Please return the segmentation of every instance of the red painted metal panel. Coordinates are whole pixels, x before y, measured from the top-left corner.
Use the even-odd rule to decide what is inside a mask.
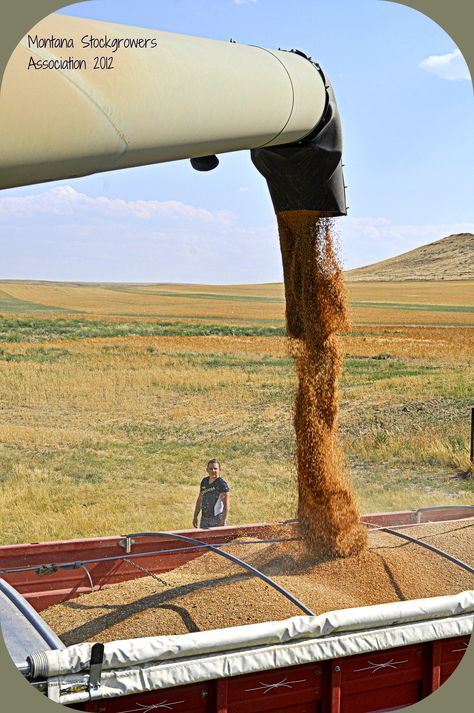
[[[323,708],[326,713],[340,713],[341,705],[341,681],[342,677],[341,664],[341,659],[334,659],[325,663],[326,669],[324,673],[324,691]]]
[[[221,679],[216,682],[216,713],[228,713],[228,709],[227,705],[228,701],[228,679]]]
[[[272,713],[319,713],[320,709],[318,703],[312,702],[310,703],[297,703],[294,705],[287,704],[282,708],[271,708]],[[257,709],[253,707],[243,707],[238,709],[238,713],[254,713]]]
[[[441,657],[441,641],[436,641],[423,643],[424,659],[423,690],[423,697],[425,697],[438,689],[440,685]]]
[[[374,690],[407,683],[411,681],[423,682],[423,645],[413,645],[415,646],[400,647],[370,654],[364,654],[342,659],[340,664],[342,675],[341,679],[343,695],[355,694],[364,691]]]
[[[470,637],[464,636],[441,641],[440,644],[441,652],[440,656],[441,660],[440,671],[440,684],[442,685],[456,669],[463,657],[469,644]]]
[[[416,522],[415,513],[414,509],[407,511],[401,511],[386,513],[373,513],[361,516],[362,521],[371,523],[375,525],[384,526],[390,526],[412,524]]]
[[[369,691],[362,691],[356,694],[346,696],[342,695],[341,708],[341,713],[380,713],[383,711],[395,710],[399,708],[411,705],[421,700],[421,688],[418,682],[413,681],[406,683]]]
[[[295,710],[303,711],[305,706],[312,704],[308,710],[314,711],[316,702],[322,697],[322,664],[310,664],[292,667],[261,672],[229,679],[228,696],[228,713],[260,713],[266,711],[280,711],[292,710],[296,706]]]
[[[469,507],[452,509],[448,507],[444,508],[440,507],[434,508],[421,508],[419,514],[421,523],[428,522],[437,522],[449,520],[455,520],[465,518],[471,518],[473,515],[473,509]]]
[[[97,702],[97,713],[144,713],[144,711],[171,711],[175,713],[208,713],[207,699],[208,695],[208,688],[206,683],[165,689],[151,692],[102,700]]]
[[[418,516],[420,523],[456,520],[460,519],[473,517],[473,508],[467,506],[458,508],[442,507],[420,509],[420,511],[413,510],[383,513],[373,513],[361,516],[361,519],[365,522],[369,522],[381,526],[390,526],[414,524],[418,523]]]

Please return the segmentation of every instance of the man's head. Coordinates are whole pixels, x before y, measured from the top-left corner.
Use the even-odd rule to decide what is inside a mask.
[[[220,473],[220,464],[218,460],[214,459],[213,459],[209,461],[208,460],[207,468],[207,472],[209,476],[213,479],[219,477]]]

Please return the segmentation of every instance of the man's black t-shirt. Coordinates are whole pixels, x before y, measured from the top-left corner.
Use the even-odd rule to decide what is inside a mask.
[[[220,476],[211,482],[209,475],[201,480],[200,491],[202,498],[202,517],[207,518],[211,518],[220,514],[223,509],[223,505],[219,498],[221,493],[229,492],[229,487],[225,480]]]

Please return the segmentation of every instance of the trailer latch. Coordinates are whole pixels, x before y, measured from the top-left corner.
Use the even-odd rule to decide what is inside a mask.
[[[49,575],[54,573],[58,571],[59,567],[57,565],[53,564],[49,564],[47,565],[42,565],[38,567],[38,568],[34,570],[36,575],[40,576]]]
[[[56,564],[52,563],[45,565],[41,565],[37,568],[34,571],[36,575],[41,576],[53,574],[62,569],[67,570],[76,569],[80,567],[86,568],[85,567],[84,563],[80,561],[76,561],[76,562]]]
[[[120,546],[124,549],[127,554],[131,554],[131,547],[134,543],[135,545],[135,540],[128,536],[125,536],[124,539],[120,540],[118,543],[119,547]]]
[[[104,643],[96,643],[92,646],[91,653],[89,683],[89,690],[97,690],[100,686],[100,682],[103,664],[104,652]]]

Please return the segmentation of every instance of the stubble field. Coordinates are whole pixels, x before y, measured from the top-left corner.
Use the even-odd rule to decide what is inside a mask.
[[[5,282],[0,284],[0,518],[2,543],[9,543],[189,527],[198,486],[208,458],[219,457],[232,490],[231,524],[293,518],[296,504],[292,407],[296,379],[284,336],[282,285],[201,286],[175,285],[83,285]],[[472,502],[473,478],[469,473],[469,440],[474,326],[473,283],[463,282],[349,283],[352,329],[341,337],[346,362],[341,383],[340,438],[362,512]]]

